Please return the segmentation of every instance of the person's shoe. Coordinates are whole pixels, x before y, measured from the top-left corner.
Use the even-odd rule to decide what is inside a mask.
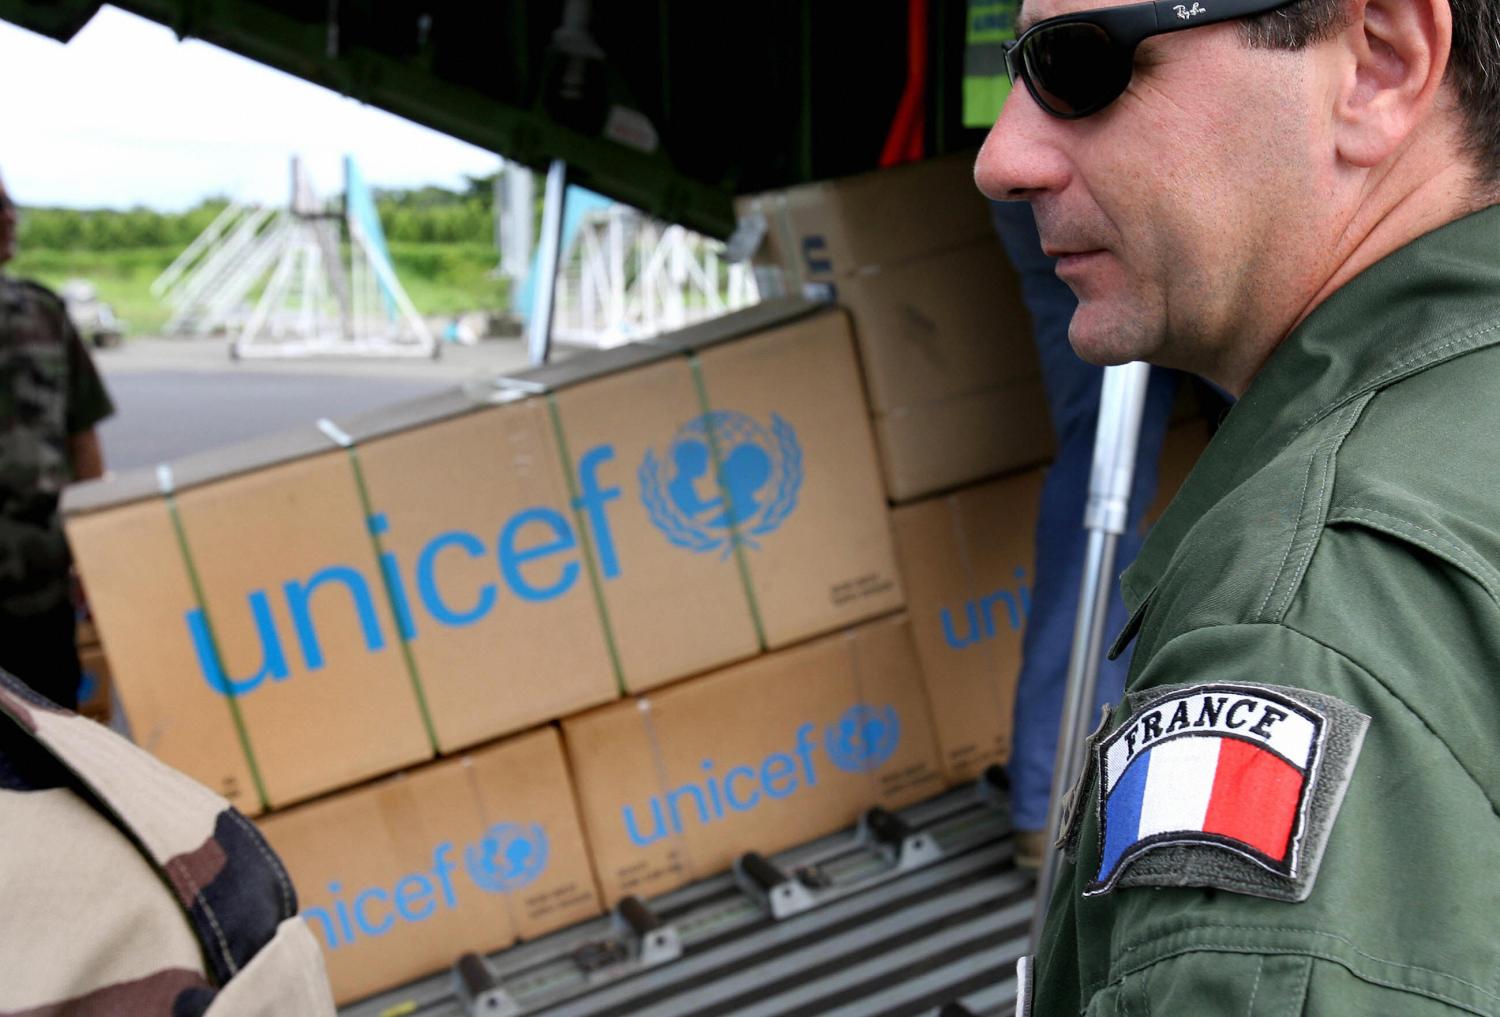
[[[1048,846],[1044,830],[1015,830],[1014,835],[1014,863],[1017,868],[1036,873],[1041,867]]]

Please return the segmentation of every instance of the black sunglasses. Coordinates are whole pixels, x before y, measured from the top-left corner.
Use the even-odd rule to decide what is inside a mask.
[[[1018,39],[1004,44],[1007,69],[1011,82],[1022,81],[1044,111],[1059,118],[1076,119],[1098,112],[1124,93],[1132,77],[1135,49],[1147,37],[1261,14],[1289,5],[1297,0],[1153,0],[1149,2],[1077,12],[1046,19],[1027,29]]]

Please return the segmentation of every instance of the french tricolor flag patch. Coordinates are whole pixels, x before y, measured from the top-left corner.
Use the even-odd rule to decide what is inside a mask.
[[[1100,863],[1086,894],[1106,893],[1134,859],[1156,848],[1172,845],[1211,845],[1234,853],[1278,875],[1296,877],[1311,788],[1316,781],[1327,720],[1318,710],[1261,686],[1201,685],[1148,702],[1098,746]]]

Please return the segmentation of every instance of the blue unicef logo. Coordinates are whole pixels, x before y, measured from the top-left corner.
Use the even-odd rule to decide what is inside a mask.
[[[825,732],[825,747],[829,757],[840,769],[851,772],[870,772],[885,764],[895,752],[900,738],[900,721],[895,709],[889,705],[880,710],[861,704],[848,709],[836,723],[829,726]]]
[[[546,867],[549,851],[548,841],[542,826],[535,824],[500,823],[490,827],[479,841],[466,847],[464,853],[466,868],[475,885],[488,892],[507,893],[532,883]]]
[[[736,546],[758,548],[757,538],[776,530],[795,508],[802,480],[802,453],[793,427],[774,413],[769,430],[745,414],[717,410],[681,426],[663,459],[648,450],[639,471],[642,499],[652,521],[674,545],[699,553],[720,550],[726,555]]]

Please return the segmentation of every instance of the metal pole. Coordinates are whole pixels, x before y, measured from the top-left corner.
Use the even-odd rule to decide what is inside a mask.
[[[1084,526],[1088,533],[1088,547],[1057,747],[1046,831],[1054,838],[1058,835],[1064,796],[1083,770],[1085,749],[1103,647],[1105,618],[1114,582],[1114,563],[1118,539],[1125,531],[1149,371],[1149,366],[1141,361],[1105,368]],[[1057,872],[1058,852],[1048,845],[1038,877],[1037,893],[1030,940],[1030,952],[1037,952]]]
[[[528,332],[529,361],[535,365],[545,364],[550,357],[552,323],[555,306],[555,290],[561,255],[563,223],[567,181],[567,166],[563,160],[554,160],[550,165],[545,188],[541,245]]]

